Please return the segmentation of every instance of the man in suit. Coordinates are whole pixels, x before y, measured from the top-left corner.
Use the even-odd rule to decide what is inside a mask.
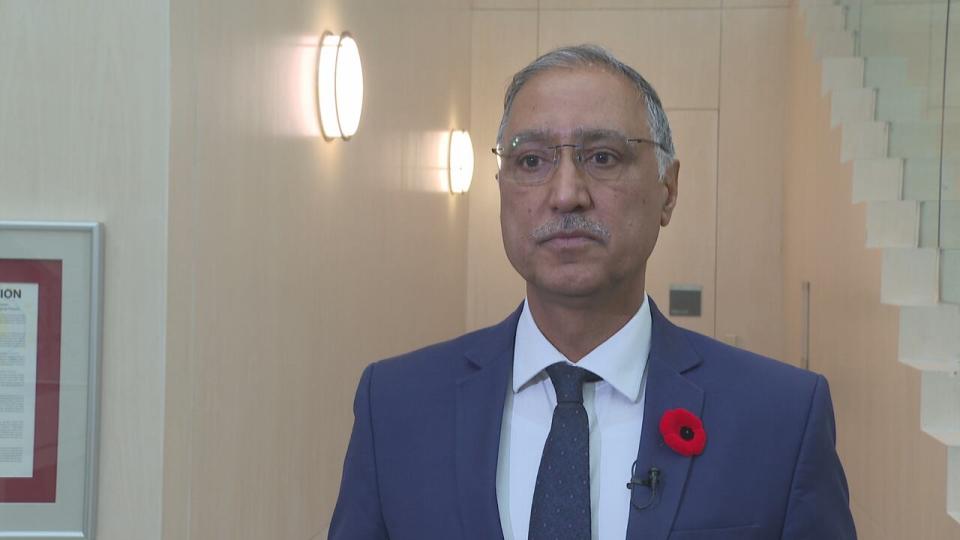
[[[654,90],[637,72],[597,46],[578,46],[550,51],[516,74],[507,91],[497,146],[503,242],[508,258],[527,284],[525,302],[501,324],[370,366],[363,372],[355,401],[355,423],[346,456],[340,494],[330,528],[331,539],[559,539],[730,540],[855,539],[846,482],[836,451],[833,412],[825,378],[728,346],[672,325],[645,294],[645,264],[677,201],[679,169],[666,116]]]

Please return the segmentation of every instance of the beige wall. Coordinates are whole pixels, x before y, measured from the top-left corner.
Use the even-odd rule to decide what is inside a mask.
[[[98,539],[160,539],[164,378],[164,320],[166,293],[167,151],[169,147],[169,12],[165,3],[122,0],[90,2],[36,2],[29,0],[0,0],[0,219],[102,221],[105,225],[101,416]]]
[[[471,190],[468,256],[467,327],[479,327],[498,321],[523,298],[523,285],[502,253],[499,228],[499,198],[494,177],[496,164],[488,149],[493,145],[502,107],[502,95],[511,74],[538,55],[560,45],[593,42],[603,45],[645,74],[658,89],[670,118],[681,163],[679,204],[670,226],[663,230],[648,271],[648,290],[666,311],[670,284],[697,284],[703,287],[703,317],[675,319],[682,325],[770,356],[782,356],[781,297],[782,142],[786,80],[788,8],[786,0],[741,2],[653,0],[643,2],[564,0],[516,3],[508,11],[502,1],[476,0],[473,27],[473,95],[471,113],[478,163],[478,181]]]
[[[441,184],[440,144],[449,128],[469,128],[470,78],[470,10],[465,0],[289,2],[285,1],[198,2],[174,0],[172,4],[172,138],[169,208],[169,289],[163,537],[168,540],[324,538],[335,498],[352,417],[352,400],[361,369],[369,362],[462,333],[464,329],[467,197],[450,195]],[[318,36],[322,32],[350,30],[359,42],[365,73],[365,108],[357,136],[349,142],[325,142],[318,135],[311,93]]]
[[[810,348],[811,368],[825,374],[831,383],[838,428],[838,447],[850,484],[852,509],[862,540],[890,539],[937,540],[960,537],[960,526],[945,512],[946,448],[920,431],[920,372],[897,362],[898,308],[880,305],[880,251],[865,249],[865,207],[851,205],[851,166],[840,164],[840,131],[829,130],[830,100],[820,95],[820,71],[797,15],[791,26],[791,72],[787,145],[785,165],[784,294],[788,360],[800,358],[802,337],[801,282],[811,282]]]

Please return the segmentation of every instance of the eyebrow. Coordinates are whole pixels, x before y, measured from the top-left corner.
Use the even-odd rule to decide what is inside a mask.
[[[597,129],[583,130],[577,130],[577,136],[584,140],[593,140],[607,138],[621,138],[628,139],[628,136],[616,130],[604,129]]]
[[[518,140],[535,139],[547,139],[551,137],[551,131],[540,129],[532,129],[521,131],[515,134],[508,139],[510,142]]]
[[[573,131],[573,137],[582,140],[593,140],[612,137],[629,138],[621,132],[615,130],[599,128],[583,129],[585,128],[578,128]],[[532,129],[518,132],[509,139],[509,141],[517,140],[540,139],[558,139],[560,138],[556,133],[549,130],[541,129]]]

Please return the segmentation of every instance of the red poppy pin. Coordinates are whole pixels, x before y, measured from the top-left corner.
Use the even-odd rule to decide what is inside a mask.
[[[692,456],[702,454],[706,443],[706,434],[701,419],[686,409],[680,408],[666,411],[660,421],[659,428],[665,442],[671,449],[683,456]]]

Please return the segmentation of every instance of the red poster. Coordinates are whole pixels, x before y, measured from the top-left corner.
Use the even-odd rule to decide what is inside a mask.
[[[14,283],[35,284],[38,290],[36,342],[36,378],[33,462],[32,477],[0,477],[0,503],[54,503],[56,499],[58,445],[62,287],[62,260],[0,259],[0,283]]]

